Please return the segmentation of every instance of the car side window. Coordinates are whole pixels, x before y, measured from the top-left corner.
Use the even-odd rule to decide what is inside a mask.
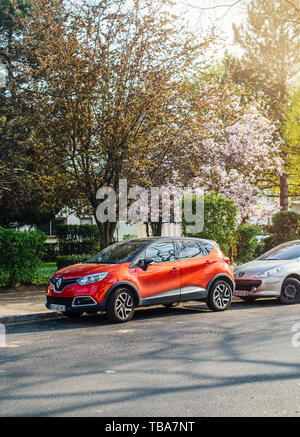
[[[179,259],[181,259],[196,258],[205,256],[206,254],[203,250],[200,244],[195,241],[193,241],[183,240],[178,243],[179,245]]]
[[[173,261],[176,261],[174,243],[172,242],[163,242],[154,245],[147,249],[145,256],[147,258],[152,258],[156,264],[161,263]]]
[[[200,244],[202,249],[202,250],[204,254],[204,256],[208,255],[214,248],[214,246],[212,244],[208,243],[202,243]]]

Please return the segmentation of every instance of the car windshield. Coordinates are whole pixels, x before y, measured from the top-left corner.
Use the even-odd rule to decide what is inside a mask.
[[[260,257],[257,259],[264,260],[291,260],[300,257],[300,241],[296,241],[298,242],[291,242],[285,243],[274,248],[264,254]]]
[[[118,264],[124,262],[130,262],[134,257],[137,252],[143,247],[144,247],[147,242],[148,241],[143,240],[139,241],[130,241],[118,243],[109,246],[101,251],[85,262],[86,263],[114,264]]]

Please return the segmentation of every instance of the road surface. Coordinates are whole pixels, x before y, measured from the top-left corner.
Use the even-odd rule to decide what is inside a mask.
[[[273,300],[264,300],[250,304],[239,301],[233,303],[230,309],[222,313],[211,312],[206,305],[193,303],[169,310],[160,307],[137,310],[133,320],[125,324],[109,324],[104,315],[86,316],[76,321],[65,318],[6,326],[6,347],[0,348],[0,416],[135,416],[159,417],[166,416],[195,417],[210,416],[300,416],[300,342],[297,334],[300,330],[300,305],[284,306]]]

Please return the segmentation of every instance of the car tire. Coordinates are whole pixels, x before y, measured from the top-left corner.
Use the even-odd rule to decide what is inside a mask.
[[[300,281],[294,278],[289,278],[285,279],[282,285],[281,295],[280,293],[279,301],[284,304],[294,304],[299,302],[300,300]]]
[[[135,302],[133,294],[129,289],[124,287],[125,288],[121,287],[114,290],[109,297],[106,309],[106,312],[108,320],[115,323],[123,323],[129,321],[133,316],[135,308]]]
[[[214,311],[223,311],[229,308],[231,304],[232,296],[232,286],[227,282],[223,280],[216,280],[212,285],[209,290],[206,302],[209,308]]]
[[[61,313],[63,314],[63,315],[68,317],[71,318],[78,318],[82,316],[83,312],[76,312],[66,311]]]

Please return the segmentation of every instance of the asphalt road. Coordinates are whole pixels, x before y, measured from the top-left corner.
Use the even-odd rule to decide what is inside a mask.
[[[220,313],[213,313],[203,304],[190,304],[183,307],[167,310],[162,307],[138,310],[131,322],[120,325],[109,324],[103,315],[95,316],[86,316],[77,321],[64,318],[53,320],[11,325],[6,326],[7,347],[0,349],[0,416],[145,416],[149,417],[180,416],[300,416],[300,347],[292,346],[292,327],[296,322],[300,331],[300,305],[284,306],[273,300],[250,303],[234,302],[230,310]]]

